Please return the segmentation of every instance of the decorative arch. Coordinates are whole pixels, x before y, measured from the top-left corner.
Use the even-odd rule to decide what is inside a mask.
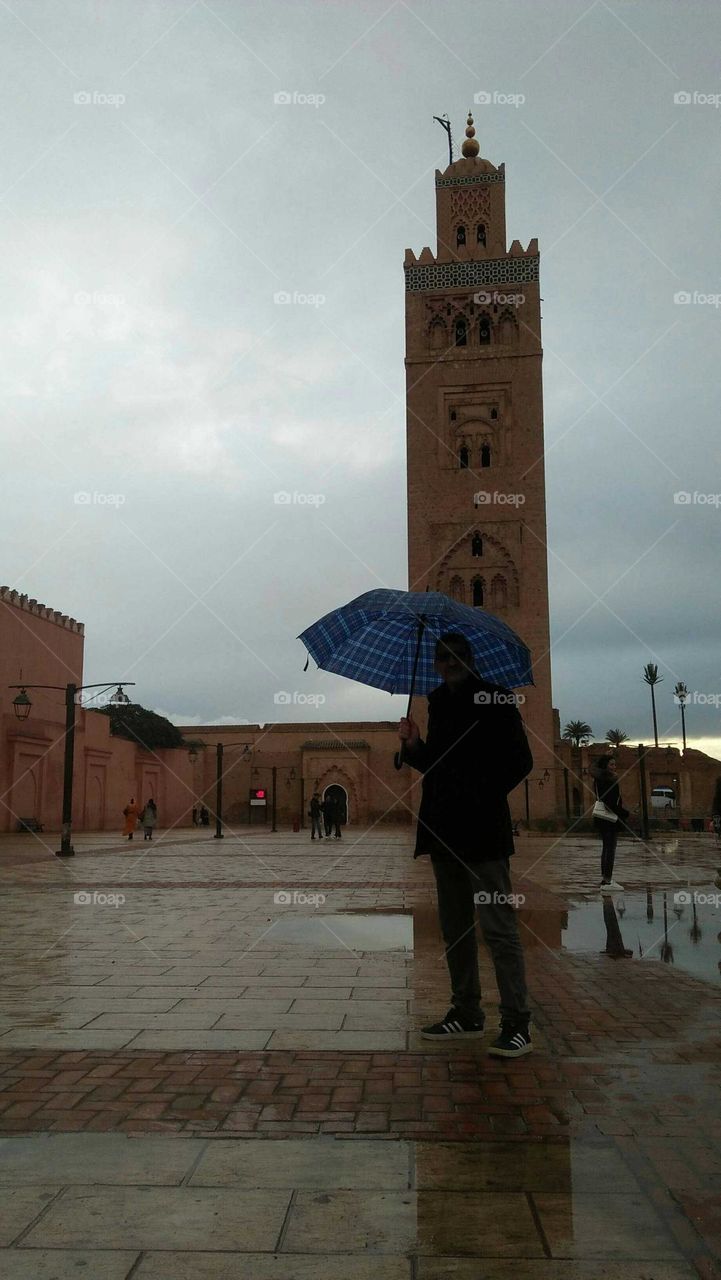
[[[489,468],[491,466],[492,450],[490,442],[486,441],[481,443],[480,449],[479,462],[481,469]]]
[[[458,224],[456,228],[456,246],[458,247],[466,245],[466,229],[464,224]]]
[[[475,607],[484,607],[485,583],[483,577],[477,576],[472,580],[471,589],[471,604]]]
[[[518,339],[518,324],[515,315],[511,312],[507,310],[502,313],[498,322],[498,334],[500,343],[506,345],[512,345],[516,343]]]
[[[494,609],[506,610],[508,603],[508,584],[506,578],[501,574],[495,574],[491,582],[491,607]]]
[[[483,540],[481,535],[477,530],[473,535],[471,541],[471,555],[474,557],[481,557],[483,554]]]
[[[454,575],[450,581],[448,593],[452,599],[460,603],[465,603],[465,584],[463,578],[459,575]]]
[[[457,316],[454,322],[454,346],[468,346],[468,324],[465,316]]]
[[[458,454],[457,452],[459,469],[468,469],[470,457],[467,445],[461,444],[458,449]]]
[[[519,574],[514,561],[508,550],[495,534],[484,529],[482,534],[483,542],[483,563],[485,579],[492,591],[493,577],[502,577],[506,584],[506,608],[517,607],[519,603]],[[452,577],[463,576],[465,571],[466,579],[478,567],[478,561],[472,557],[472,533],[464,532],[449,549],[438,567],[436,578],[436,589],[449,594],[448,588]],[[467,602],[472,603],[472,588]]]
[[[318,776],[314,784],[323,797],[328,788],[337,785],[345,790],[347,798],[347,822],[352,823],[362,820],[365,813],[362,800],[358,790],[357,782],[345,768],[334,765],[325,768]]]
[[[478,337],[479,345],[490,345],[492,340],[493,332],[493,328],[491,318],[487,313],[483,313],[479,318],[478,323]]]
[[[446,325],[442,318],[436,317],[431,323],[429,327],[429,340],[431,351],[445,350],[448,345],[448,337]]]

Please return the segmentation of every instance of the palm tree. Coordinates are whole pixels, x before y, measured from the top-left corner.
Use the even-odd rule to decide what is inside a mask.
[[[663,677],[658,675],[658,665],[650,663],[644,667],[643,674],[644,681],[649,685],[651,692],[653,723],[655,747],[658,747],[658,738],[657,721],[654,689],[656,684],[662,681]]]
[[[579,747],[587,742],[591,737],[593,733],[592,727],[582,720],[571,720],[565,727],[563,734],[563,738],[572,741],[574,746]]]
[[[624,742],[628,741],[628,735],[619,729],[609,729],[606,734],[606,739],[610,745],[617,747],[621,746]]]
[[[674,688],[674,697],[681,708],[682,738],[683,738],[683,750],[686,751],[685,705],[689,695],[689,691],[685,683],[679,681]]]

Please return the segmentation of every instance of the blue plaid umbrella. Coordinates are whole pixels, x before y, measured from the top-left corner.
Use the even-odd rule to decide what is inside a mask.
[[[479,608],[461,604],[438,592],[410,592],[378,588],[363,594],[347,604],[332,611],[306,629],[300,636],[310,655],[320,668],[393,693],[428,693],[441,682],[434,668],[435,643],[443,632],[455,631],[464,635],[472,647],[475,666],[482,678],[490,682],[515,687],[533,684],[529,649],[507,624]]]

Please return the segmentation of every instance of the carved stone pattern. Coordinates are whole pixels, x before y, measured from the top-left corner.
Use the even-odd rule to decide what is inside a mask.
[[[467,186],[501,182],[505,182],[505,175],[500,173],[484,173],[476,176],[451,179],[436,179],[435,184],[436,188]]]
[[[479,221],[483,221],[487,224],[490,219],[490,192],[486,190],[474,191],[476,192],[464,191],[453,192],[451,198],[451,216],[452,222],[465,222],[467,226],[473,226],[475,236],[475,224]],[[473,236],[470,236],[469,243],[473,243]]]
[[[460,288],[486,284],[531,283],[539,279],[539,256],[529,257],[410,266],[404,268],[406,291],[428,291],[434,289]]]

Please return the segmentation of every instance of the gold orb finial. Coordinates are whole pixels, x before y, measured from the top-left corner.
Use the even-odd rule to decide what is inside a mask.
[[[465,133],[466,137],[461,147],[462,155],[467,158],[473,158],[478,156],[480,148],[479,144],[475,137],[475,131],[472,114],[469,109]]]

